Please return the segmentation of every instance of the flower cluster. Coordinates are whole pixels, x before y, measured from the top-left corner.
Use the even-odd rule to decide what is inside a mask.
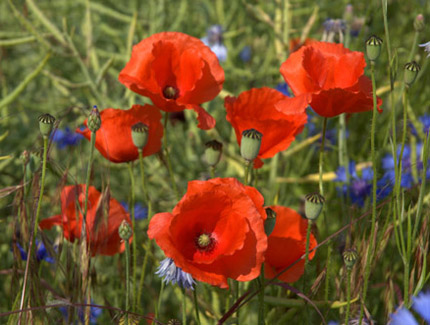
[[[426,292],[421,292],[416,296],[412,297],[413,304],[412,305],[413,310],[421,316],[426,322],[428,325],[430,322],[430,291]],[[395,325],[417,325],[419,324],[413,315],[408,309],[404,307],[399,307],[394,313],[390,314],[390,324]]]

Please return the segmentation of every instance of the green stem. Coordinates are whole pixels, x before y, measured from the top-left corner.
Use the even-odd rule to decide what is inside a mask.
[[[165,283],[162,279],[160,289],[158,301],[156,306],[155,315],[155,319],[158,319],[160,311],[161,306],[162,296],[164,291],[165,285]]]
[[[150,221],[152,214],[152,202],[150,198],[149,193],[146,182],[145,177],[145,173],[143,159],[143,153],[141,148],[139,151],[139,161],[141,177],[142,187],[146,201],[148,210],[147,215],[148,221]]]
[[[216,167],[212,166],[210,168],[210,174],[212,179],[215,178],[215,168]]]
[[[199,312],[198,301],[197,296],[197,292],[196,292],[197,290],[196,285],[193,291],[194,303],[195,307],[196,319],[198,325],[200,325],[201,324]]]
[[[131,198],[130,211],[132,218],[132,225],[134,236],[132,243],[133,249],[133,276],[132,274],[133,282],[133,306],[132,311],[136,311],[137,296],[137,292],[136,279],[137,275],[136,273],[137,269],[136,264],[137,266],[137,242],[135,216],[135,187],[133,171],[132,163],[127,164],[130,178],[131,186]]]
[[[91,132],[90,147],[90,151],[89,160],[87,168],[86,183],[85,182],[86,187],[85,192],[84,211],[83,216],[82,230],[82,234],[86,237],[86,228],[87,224],[86,220],[88,209],[88,200],[89,186],[91,174],[92,164],[94,152],[96,138],[96,134],[95,132]]]
[[[168,148],[168,138],[167,133],[168,117],[168,113],[166,112],[164,116],[164,131],[163,144],[165,151],[167,161],[168,169],[169,174],[174,192],[177,200],[179,201],[180,198],[175,179],[171,163],[170,156]]]
[[[130,272],[129,268],[130,262],[130,245],[128,240],[125,240],[125,246],[126,266],[126,307],[125,324],[128,325],[128,314],[130,306]]]
[[[185,325],[187,324],[186,313],[186,293],[184,287],[182,290],[183,297],[182,295],[182,324]]]
[[[259,310],[258,315],[258,324],[260,325],[264,325],[265,323],[265,304],[264,300],[265,286],[265,276],[264,278],[265,272],[264,267],[265,267],[263,262],[261,269],[260,280],[260,289],[258,299],[258,306]]]
[[[347,302],[345,318],[345,324],[349,324],[350,303],[351,293],[351,271],[348,267],[347,270]]]
[[[307,219],[308,223],[307,229],[306,240],[305,261],[305,265],[304,269],[306,273],[306,269],[309,262],[308,258],[309,256],[309,255],[310,237],[312,224],[312,220]]]
[[[234,280],[235,294],[234,300],[237,302],[240,296],[240,290],[239,281]],[[236,313],[237,320],[236,324],[239,325],[240,323],[240,315],[239,308],[237,308]]]
[[[248,181],[249,175],[250,167],[252,164],[253,163],[249,161],[245,161],[245,168],[244,185],[246,186],[248,185]]]
[[[48,143],[49,137],[43,137],[43,156],[42,169],[41,184],[39,196],[37,204],[36,213],[33,229],[30,241],[30,246],[28,250],[24,278],[23,282],[23,286],[20,304],[20,309],[23,309],[25,299],[27,282],[29,270],[30,259],[36,248],[35,241],[37,235],[38,229],[38,222],[40,213],[41,203],[43,197],[45,180],[46,172],[47,154],[48,148]],[[18,323],[20,323],[22,314],[21,312],[20,314]]]
[[[326,133],[327,125],[327,120],[328,120],[325,116],[323,122],[323,127],[322,134],[320,150],[319,157],[319,190],[321,195],[324,196],[323,181],[323,166],[324,150]]]
[[[375,140],[375,130],[377,114],[377,107],[376,86],[374,68],[375,64],[374,61],[371,61],[371,76],[372,82],[373,104],[373,110],[371,130],[371,152],[373,172],[372,199],[372,217],[370,238],[370,242],[368,246],[368,250],[366,256],[366,265],[365,269],[363,291],[362,298],[362,302],[360,310],[360,321],[361,323],[364,313],[364,307],[366,300],[367,291],[368,287],[368,283],[373,256],[374,242],[373,238],[374,238],[376,226],[376,201],[377,179],[377,169],[376,167],[377,163],[376,159]]]

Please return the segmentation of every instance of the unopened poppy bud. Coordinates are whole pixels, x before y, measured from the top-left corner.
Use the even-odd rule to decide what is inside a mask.
[[[205,158],[206,162],[209,166],[213,167],[217,165],[221,158],[222,152],[222,147],[223,147],[222,143],[221,143],[216,140],[208,141],[205,145],[206,149],[205,150]]]
[[[248,161],[252,161],[257,157],[260,150],[261,142],[263,134],[258,131],[254,129],[249,129],[242,132],[242,135],[240,149],[241,156],[246,160]]]
[[[53,126],[55,122],[55,118],[51,115],[47,113],[45,114],[43,114],[38,117],[39,123],[39,128],[41,133],[44,138],[48,138],[53,128]]]
[[[414,22],[414,28],[416,32],[421,32],[423,31],[425,26],[424,17],[422,14],[418,14],[415,19]]]
[[[375,35],[372,35],[367,39],[366,44],[366,50],[367,56],[370,61],[375,61],[379,56],[381,52],[381,49],[383,41],[382,39]]]
[[[267,217],[264,223],[264,227],[266,235],[269,236],[273,231],[275,227],[276,221],[276,213],[273,209],[269,208],[266,208],[265,211],[266,211]]]
[[[418,63],[414,61],[408,63],[406,63],[404,67],[405,72],[404,73],[404,79],[405,83],[407,86],[411,86],[414,82],[421,68],[420,67]]]
[[[119,234],[120,238],[124,240],[124,241],[128,241],[132,235],[132,231],[133,232],[130,224],[125,220],[124,219],[119,227]]]
[[[101,126],[101,119],[99,111],[97,107],[98,106],[93,106],[93,108],[88,118],[88,123],[87,121],[88,129],[92,132],[97,132]]]
[[[135,146],[139,149],[143,149],[146,145],[148,141],[148,133],[149,129],[148,125],[145,124],[141,122],[138,122],[131,127],[131,133],[133,142]]]
[[[348,270],[351,270],[355,264],[358,257],[357,251],[353,249],[349,249],[344,251],[343,256],[344,261],[345,265]]]
[[[325,200],[323,196],[318,193],[313,193],[311,194],[307,194],[305,197],[305,214],[307,219],[312,220],[316,220],[322,211]]]

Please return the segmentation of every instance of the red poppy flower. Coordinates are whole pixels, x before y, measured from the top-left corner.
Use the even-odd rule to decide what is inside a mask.
[[[309,105],[320,115],[324,117],[331,117],[345,113],[353,113],[373,110],[372,87],[371,82],[369,78],[363,75],[366,64],[363,53],[354,51],[344,48],[342,44],[338,44],[322,42],[315,42],[303,47],[291,54],[287,60],[281,66],[280,71],[286,81],[296,96],[303,95],[309,96]],[[381,113],[382,100],[378,98],[378,109]]]
[[[131,221],[128,214],[118,201],[112,198],[108,200],[109,196],[101,193],[95,189],[95,187],[89,186],[87,222],[87,239],[90,248],[91,256],[100,255],[112,255],[124,251],[125,246],[119,236],[118,229],[124,219],[131,225]],[[61,203],[62,213],[43,220],[39,223],[40,229],[50,229],[54,226],[57,225],[63,228],[64,237],[71,242],[73,242],[81,237],[81,230],[83,218],[81,211],[84,211],[85,192],[86,186],[82,184],[63,187],[61,194]],[[80,205],[77,209],[77,201]]]
[[[136,123],[141,122],[149,126],[148,135],[148,141],[143,150],[143,156],[149,156],[159,151],[161,147],[161,139],[163,135],[163,128],[160,121],[161,115],[159,111],[156,107],[149,105],[133,105],[131,109],[126,110],[109,108],[100,112],[101,122],[101,127],[96,133],[96,141],[95,146],[102,155],[107,159],[115,163],[119,163],[132,161],[138,159],[138,151],[133,142],[131,134],[131,127]],[[80,133],[90,140],[91,136],[91,132],[87,127],[82,132],[79,128],[75,131]],[[83,123],[87,126],[87,120]]]
[[[300,37],[295,38],[291,39],[290,38],[289,47],[290,53],[294,52],[301,48],[303,46],[305,46],[318,41],[316,40],[311,38],[307,38],[302,42]]]
[[[254,188],[243,185],[234,178],[217,178],[206,181],[189,181],[187,192],[171,213],[159,213],[153,216],[149,225],[148,236],[154,239],[167,256],[173,259],[175,264],[185,272],[190,273],[193,278],[223,288],[228,288],[227,277],[240,281],[248,281],[255,278],[259,275],[267,244],[267,237],[264,231],[264,222],[266,215],[263,205],[264,200],[261,194]]]
[[[133,47],[131,59],[120,73],[118,80],[131,90],[139,94],[150,98],[155,106],[167,112],[181,111],[185,109],[193,109],[198,113],[199,128],[208,129],[215,127],[215,120],[199,105],[211,100],[221,91],[224,80],[224,72],[220,65],[216,56],[203,42],[198,39],[179,32],[162,32],[148,37]]]
[[[307,121],[307,115],[305,112],[307,105],[307,97],[301,96],[292,98],[284,96],[281,92],[271,88],[255,88],[248,91],[242,92],[237,98],[233,97],[226,97],[224,105],[227,111],[227,119],[232,125],[235,130],[237,140],[240,146],[243,131],[252,128],[263,134],[260,151],[254,166],[257,168],[263,164],[258,158],[270,158],[280,151],[287,149],[297,134],[301,132]]]
[[[295,211],[287,207],[277,206],[270,206],[276,213],[276,223],[273,231],[268,238],[268,245],[265,257],[265,277],[270,279],[275,277],[279,273],[288,267],[303,255],[305,254],[306,248],[306,237],[308,221]],[[298,280],[304,272],[304,259],[301,260],[278,277],[279,280],[286,282],[294,282]],[[316,240],[311,233],[309,249],[313,249],[317,244]],[[309,253],[309,261],[314,257],[315,252]]]

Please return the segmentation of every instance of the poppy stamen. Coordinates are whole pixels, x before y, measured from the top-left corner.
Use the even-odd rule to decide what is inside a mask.
[[[211,251],[214,247],[215,245],[215,241],[211,234],[203,233],[196,237],[195,242],[198,250],[202,251],[207,252]]]
[[[177,99],[179,96],[179,89],[173,86],[166,86],[163,90],[163,94],[166,99]]]

